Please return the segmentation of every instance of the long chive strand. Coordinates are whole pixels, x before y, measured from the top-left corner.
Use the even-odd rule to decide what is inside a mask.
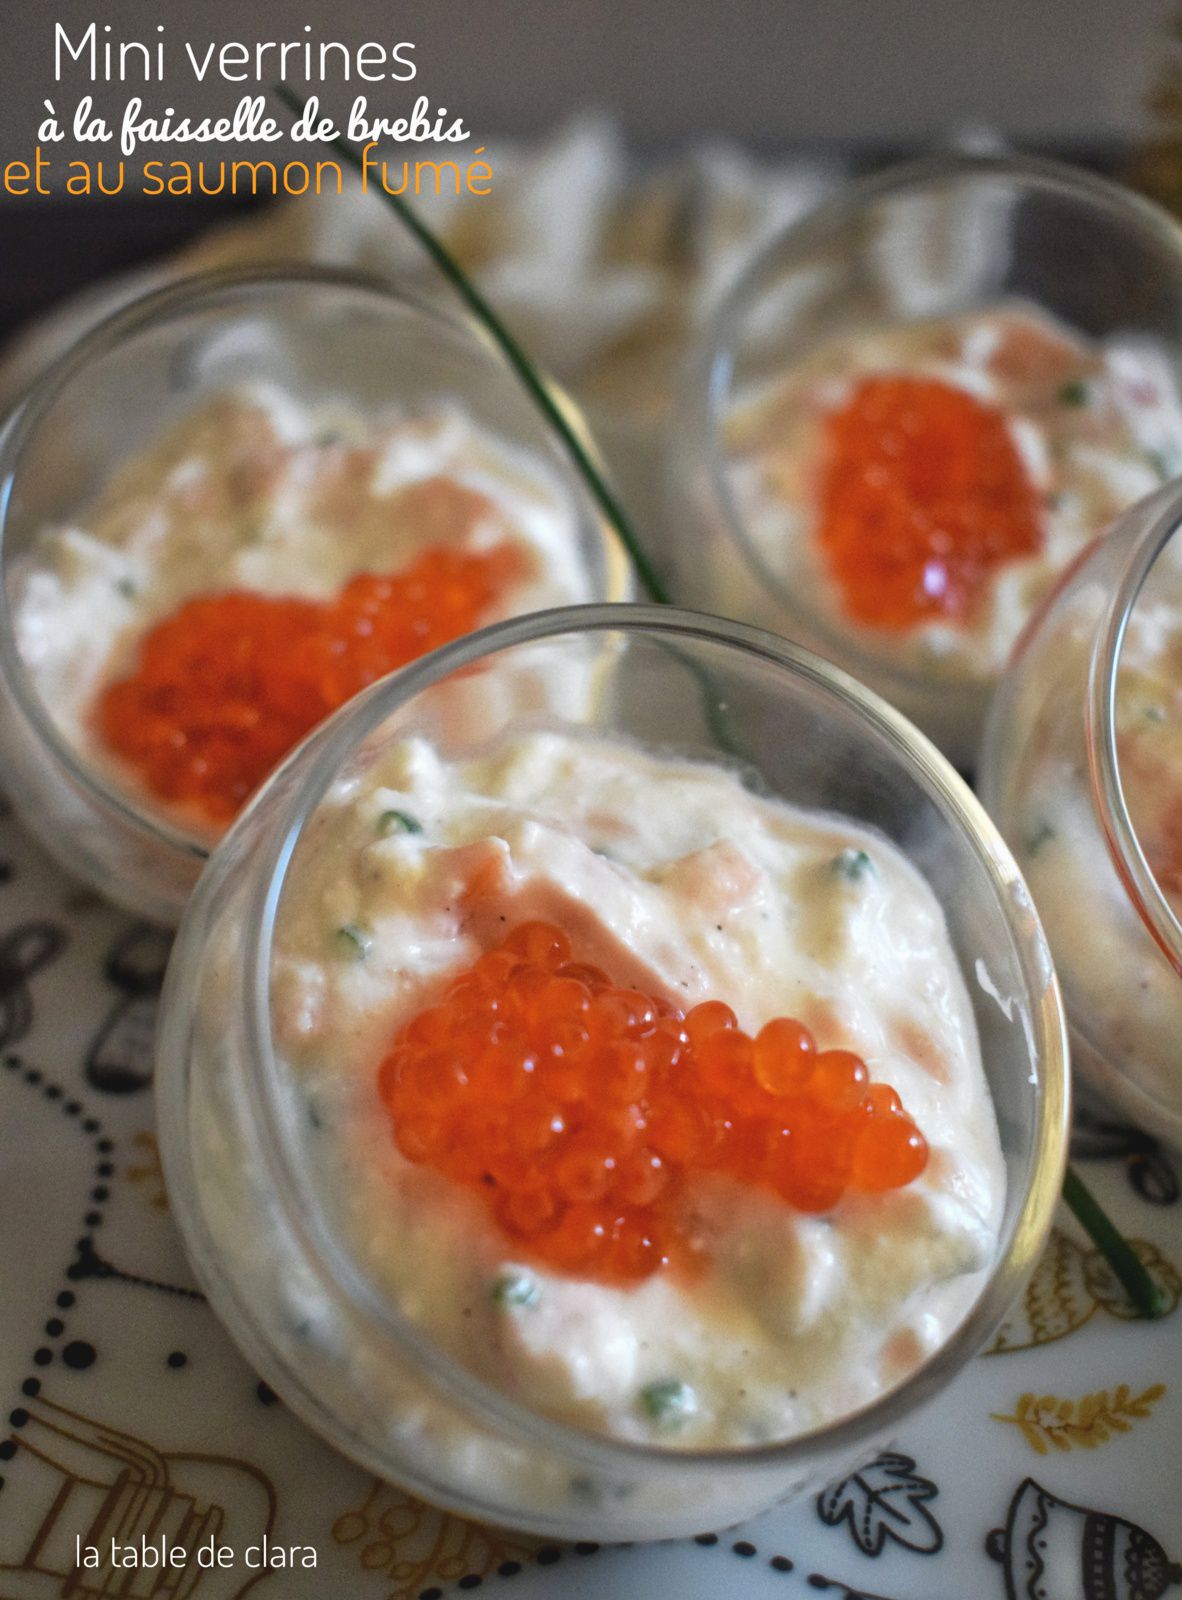
[[[628,516],[521,346],[449,251],[400,195],[393,195],[383,188],[382,196],[408,228],[495,343],[564,444],[594,500],[619,537],[646,592],[656,602],[669,605],[671,597],[644,550]],[[361,175],[365,168],[360,154],[340,136],[328,141],[354,171]],[[273,90],[287,107],[298,114],[305,109],[305,101],[284,82]]]
[[[1151,1319],[1161,1316],[1164,1310],[1162,1296],[1139,1257],[1115,1226],[1073,1168],[1067,1167],[1063,1186],[1063,1198],[1077,1220],[1103,1255],[1142,1316]]]

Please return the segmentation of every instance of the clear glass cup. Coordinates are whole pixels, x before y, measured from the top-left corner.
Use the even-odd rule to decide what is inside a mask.
[[[1041,1252],[1063,1176],[1068,1098],[1064,1024],[1053,967],[1024,884],[987,815],[949,765],[903,718],[836,669],[762,631],[663,607],[572,607],[500,624],[439,651],[365,692],[322,726],[271,779],[215,851],[182,920],[163,999],[157,1084],[160,1142],[172,1208],[202,1288],[251,1362],[309,1425],[375,1474],[467,1516],[558,1537],[649,1539],[727,1525],[776,1501],[806,1492],[864,1459],[989,1340]],[[453,1361],[382,1292],[343,1235],[309,1141],[318,1133],[272,1033],[271,955],[293,856],[324,847],[325,795],[361,779],[391,740],[414,731],[456,756],[537,727],[599,733],[739,770],[763,793],[846,816],[882,832],[922,871],[940,900],[971,999],[999,1129],[1007,1185],[997,1252],[967,1317],[932,1358],[863,1410],[788,1442],[704,1452],[623,1442],[548,1419]],[[585,690],[567,705],[489,692],[503,674],[547,684],[575,675]]]
[[[1138,813],[1136,766],[1151,760],[1150,799],[1169,798],[1170,766],[1166,742],[1177,722],[1182,683],[1182,658],[1170,637],[1171,620],[1182,614],[1182,486],[1175,482],[1133,509],[1069,571],[1029,627],[997,694],[986,728],[978,772],[981,795],[1022,866],[1045,925],[1063,988],[1076,1066],[1143,1125],[1182,1139],[1182,1074],[1176,1047],[1182,1024],[1182,926],[1149,858],[1152,852]],[[1140,672],[1148,661],[1161,675],[1148,685]]]
[[[67,739],[22,657],[14,631],[14,585],[34,562],[38,534],[74,521],[120,468],[208,398],[242,384],[268,383],[310,405],[343,402],[365,415],[454,401],[496,442],[537,462],[540,480],[571,513],[589,600],[620,600],[630,592],[626,560],[549,429],[515,377],[476,324],[419,302],[383,282],[348,271],[296,266],[276,270],[205,274],[146,297],[105,321],[45,373],[7,422],[0,437],[0,745],[5,787],[25,824],[64,865],[112,900],[161,923],[175,923],[212,843],[132,792]]]
[[[751,621],[804,644],[853,673],[909,716],[963,769],[974,757],[990,693],[1032,599],[1004,596],[1006,640],[979,660],[931,651],[918,658],[907,637],[844,620],[819,571],[806,583],[789,575],[790,560],[803,561],[804,525],[778,543],[756,533],[750,494],[743,492],[733,434],[733,418],[822,345],[1002,305],[1031,307],[1091,340],[1148,343],[1163,354],[1175,379],[1182,378],[1182,229],[1161,209],[1113,183],[1048,160],[950,155],[915,162],[852,184],[787,230],[760,254],[717,310],[690,364],[668,449],[669,579],[677,602]],[[1161,480],[1150,477],[1126,504]],[[783,568],[773,553],[786,550]]]

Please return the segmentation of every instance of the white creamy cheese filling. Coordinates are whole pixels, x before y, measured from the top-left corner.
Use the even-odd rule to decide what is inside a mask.
[[[988,682],[999,673],[1026,621],[1059,573],[1124,510],[1182,470],[1182,406],[1175,373],[1164,352],[1144,341],[1116,340],[1096,345],[1033,308],[1017,304],[846,336],[822,343],[788,374],[737,401],[728,425],[730,481],[742,521],[760,560],[799,605],[835,634],[897,668],[933,678]],[[846,404],[860,379],[885,374],[932,378],[962,389],[1002,413],[1041,507],[1042,548],[997,569],[974,614],[963,620],[927,619],[902,632],[870,628],[851,620],[813,537],[826,416]]]
[[[370,416],[345,403],[310,406],[274,386],[253,385],[213,396],[123,466],[73,525],[46,529],[15,573],[13,603],[16,642],[39,695],[69,742],[96,766],[111,765],[91,726],[91,710],[100,687],[130,669],[144,634],[189,599],[232,589],[326,601],[360,572],[395,573],[435,543],[473,550],[510,542],[527,556],[526,567],[485,621],[593,598],[573,506],[545,464],[491,436],[455,406],[440,405],[427,413]]]
[[[339,783],[310,822],[290,868],[278,915],[272,986],[273,1027],[312,1175],[348,1247],[377,1286],[440,1345],[491,1383],[539,1410],[616,1436],[698,1446],[780,1440],[856,1408],[895,1383],[944,1342],[972,1304],[995,1248],[1004,1196],[1003,1162],[968,996],[938,902],[920,875],[889,842],[839,819],[754,795],[733,773],[593,737],[544,732],[521,737],[477,758],[449,761],[421,737],[393,744],[364,778]],[[827,1216],[800,1215],[772,1195],[726,1178],[704,1178],[693,1188],[693,1224],[712,1264],[696,1279],[661,1273],[628,1290],[564,1277],[523,1260],[496,1228],[482,1197],[399,1155],[376,1086],[377,1067],[398,1029],[517,922],[538,917],[561,924],[580,959],[681,1006],[723,998],[750,1032],[778,1014],[804,1021],[823,1048],[846,1047],[864,1056],[873,1078],[892,1085],[931,1146],[927,1170],[907,1188],[878,1196],[849,1195]],[[313,1326],[328,1314],[312,1302],[299,1312]]]

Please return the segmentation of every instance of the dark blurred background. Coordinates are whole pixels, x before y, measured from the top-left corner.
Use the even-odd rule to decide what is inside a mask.
[[[730,136],[764,153],[835,148],[864,164],[986,128],[1027,149],[1053,150],[1110,166],[1149,129],[1148,98],[1177,42],[1170,33],[1182,17],[1177,0],[408,0],[379,6],[371,0],[276,0],[250,8],[240,0],[202,0],[182,7],[123,0],[98,9],[86,0],[57,0],[53,8],[8,6],[0,80],[0,155],[10,160],[31,150],[45,95],[70,106],[90,86],[76,67],[62,85],[52,82],[54,22],[78,38],[91,20],[111,24],[111,38],[155,39],[157,22],[165,22],[172,72],[164,87],[95,89],[98,109],[141,91],[150,103],[203,112],[227,109],[250,85],[195,89],[182,59],[182,41],[301,38],[307,22],[316,38],[415,42],[419,76],[413,88],[461,114],[477,135],[540,133],[581,107],[612,112],[641,157],[705,134]],[[74,207],[56,201],[0,203],[3,249],[0,330],[86,278],[174,245],[221,205],[127,201]],[[405,87],[369,91],[374,104],[405,104]],[[326,96],[339,107],[356,87]],[[161,154],[218,154],[194,148]]]
[[[639,142],[669,142],[708,128],[772,147],[800,141],[924,141],[963,121],[987,121],[1026,141],[1106,139],[1136,134],[1142,122],[1141,97],[1172,7],[1164,0],[407,0],[380,6],[369,0],[274,0],[250,7],[239,0],[199,0],[189,6],[57,0],[53,6],[6,7],[3,132],[34,127],[51,74],[53,22],[79,34],[89,20],[112,24],[113,34],[152,39],[159,20],[178,49],[180,38],[297,38],[306,22],[316,34],[348,40],[413,39],[424,86],[487,131],[527,132],[544,128],[580,103],[611,107]]]

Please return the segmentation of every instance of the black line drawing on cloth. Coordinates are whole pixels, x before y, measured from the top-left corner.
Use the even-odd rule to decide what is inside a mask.
[[[1007,1600],[1159,1600],[1171,1586],[1182,1585],[1182,1565],[1171,1561],[1159,1541],[1141,1527],[1122,1517],[1063,1501],[1028,1477],[1021,1483],[1011,1499],[1004,1528],[994,1528],[985,1539],[986,1552],[1002,1566]]]
[[[162,1452],[149,1442],[41,1398],[30,1399],[19,1413],[20,1443],[35,1477],[33,1492],[40,1490],[43,1512],[30,1540],[14,1562],[0,1562],[0,1600],[54,1600],[62,1595],[113,1596],[132,1592],[154,1600],[237,1600],[273,1573],[265,1569],[243,1575],[242,1566],[202,1568],[195,1559],[181,1567],[128,1571],[111,1565],[111,1540],[125,1546],[166,1533],[170,1544],[194,1552],[213,1535],[217,1543],[239,1550],[272,1534],[277,1501],[271,1480],[251,1462],[217,1455]],[[76,1551],[90,1545],[104,1557],[100,1568],[78,1566]]]
[[[130,1285],[197,1301],[204,1301],[204,1296],[195,1288],[174,1284],[125,1271],[108,1261],[95,1250],[93,1242],[87,1235],[77,1241],[75,1259],[67,1269],[66,1276],[72,1283],[88,1279],[113,1280]]]
[[[75,1123],[83,1134],[94,1141],[94,1153],[99,1158],[93,1172],[102,1193],[91,1190],[91,1205],[101,1205],[108,1197],[108,1185],[115,1172],[112,1140],[103,1136],[99,1119],[87,1116],[81,1102],[66,1097],[61,1085],[48,1081],[38,1068],[26,1068],[20,1056],[11,1052],[3,1057],[3,1065],[11,1074],[19,1074],[31,1088],[57,1106],[58,1110]],[[125,1270],[100,1255],[94,1245],[93,1231],[103,1225],[104,1213],[100,1210],[88,1210],[84,1216],[84,1224],[90,1231],[76,1240],[74,1258],[64,1274],[70,1282],[92,1279],[112,1279],[126,1284],[201,1302],[205,1298],[196,1288],[159,1280]]]
[[[943,1532],[928,1503],[939,1493],[936,1483],[916,1473],[916,1462],[907,1455],[887,1450],[859,1471],[830,1486],[816,1499],[817,1512],[822,1522],[833,1528],[845,1523],[854,1542],[869,1557],[878,1557],[889,1539],[918,1554],[931,1555],[943,1549]]]
[[[104,964],[104,977],[120,993],[91,1044],[83,1069],[89,1085],[105,1093],[122,1095],[144,1090],[152,1080],[157,1004],[172,939],[165,931],[141,922],[124,931],[107,954]]]
[[[806,1581],[812,1589],[826,1591],[837,1591],[838,1600],[892,1600],[892,1598],[877,1591],[872,1592],[816,1572],[809,1574]]]
[[[49,1082],[38,1068],[26,1068],[21,1058],[14,1053],[3,1057],[3,1064],[11,1072],[21,1074],[28,1085],[54,1104],[94,1142],[95,1153],[99,1159],[93,1173],[103,1190],[102,1201],[107,1198],[107,1185],[114,1175],[113,1142],[103,1136],[99,1119],[85,1115],[85,1109],[80,1102],[66,1097],[61,1085]],[[74,1259],[66,1270],[66,1278],[72,1282],[88,1279],[112,1279],[131,1285],[199,1301],[205,1298],[195,1288],[159,1280],[122,1269],[101,1256],[95,1248],[92,1231],[76,1240]],[[101,1210],[90,1210],[84,1216],[84,1223],[91,1231],[102,1226],[104,1214]],[[92,1205],[102,1204],[93,1190],[91,1196]]]
[[[1071,1147],[1073,1158],[1079,1160],[1124,1161],[1128,1182],[1140,1198],[1153,1205],[1166,1206],[1176,1204],[1182,1195],[1178,1177],[1167,1154],[1156,1139],[1133,1125],[1113,1121],[1095,1108],[1077,1103],[1074,1114]]]
[[[0,939],[0,1048],[8,1048],[26,1036],[35,1015],[28,979],[58,957],[66,945],[66,934],[52,922],[30,921],[11,930]]]

